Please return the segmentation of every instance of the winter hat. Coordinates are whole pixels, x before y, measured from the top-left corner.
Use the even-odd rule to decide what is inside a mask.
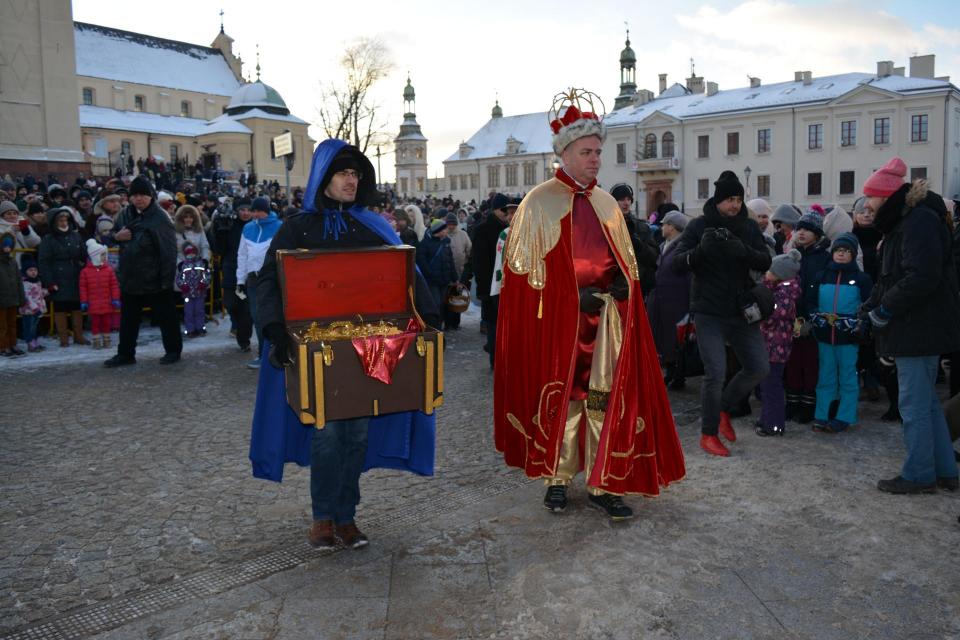
[[[5,248],[3,249],[9,248],[12,250],[15,246],[16,242],[14,236],[8,232],[0,236],[0,247]]]
[[[629,197],[632,201],[634,197],[633,189],[628,185],[624,183],[617,183],[612,188],[610,192],[611,196],[618,201],[624,198]]]
[[[65,196],[67,191],[59,184],[54,183],[50,185],[47,189],[47,193],[51,198],[58,194],[58,193]]]
[[[511,200],[505,195],[501,193],[497,193],[489,200],[489,206],[490,210],[504,209],[510,204]]]
[[[23,276],[27,276],[27,269],[34,268],[38,269],[38,264],[35,258],[30,254],[23,254],[21,257],[21,273]]]
[[[791,249],[788,253],[774,257],[771,264],[769,271],[781,280],[787,280],[796,276],[800,273],[802,256],[797,249]]]
[[[817,213],[809,212],[801,216],[795,227],[797,230],[806,229],[816,234],[818,238],[823,236],[823,217]]]
[[[269,200],[265,197],[261,196],[253,200],[250,206],[251,210],[256,211],[260,211],[268,213],[271,211],[270,204]]]
[[[93,238],[86,240],[86,248],[87,254],[93,264],[98,266],[103,263],[102,258],[107,254],[107,247],[97,242]]]
[[[29,204],[27,210],[27,215],[31,216],[37,213],[45,213],[44,208],[42,203],[34,201]]]
[[[859,196],[855,201],[853,207],[853,215],[855,216],[863,212],[866,201],[866,196]]]
[[[755,198],[746,203],[748,210],[758,216],[763,215],[770,216],[773,214],[773,210],[769,203],[764,198]]]
[[[167,202],[170,202],[174,200],[173,196],[168,192],[161,190],[157,195],[157,200],[158,204],[163,205]]]
[[[185,257],[195,257],[199,252],[197,247],[193,243],[187,242],[183,244],[182,252]]]
[[[688,221],[688,217],[680,211],[671,211],[662,219],[661,224],[669,224],[682,232],[685,228]]]
[[[568,92],[560,94],[555,97],[553,106],[548,113],[548,118],[552,118],[549,123],[553,134],[552,145],[555,153],[559,156],[573,142],[583,137],[596,136],[603,142],[607,132],[601,121],[604,114],[598,114],[593,111],[595,103],[603,107],[602,102],[596,94],[580,89],[572,89]],[[584,106],[589,107],[591,111],[582,110]]]
[[[92,199],[92,196],[90,192],[84,189],[81,189],[75,193],[75,200],[79,201],[78,200],[82,198]]]
[[[744,188],[734,172],[727,170],[721,173],[717,181],[714,182],[715,188],[713,196],[713,200],[715,204],[723,201],[730,197],[735,196],[744,197]]]
[[[783,224],[786,224],[794,228],[796,227],[801,217],[799,210],[794,206],[790,204],[782,204],[776,209],[771,217],[771,222],[779,222]]]
[[[823,220],[823,231],[825,236],[833,241],[841,234],[853,231],[853,221],[850,215],[841,207],[837,204],[833,209]]]
[[[136,177],[131,183],[129,189],[129,196],[142,195],[153,197],[154,193],[152,185],[148,179],[142,175]]]
[[[317,194],[322,194],[336,173],[350,169],[354,170],[359,174],[363,174],[363,168],[355,154],[360,152],[350,145],[344,147],[335,155],[322,179]]]
[[[873,197],[889,197],[900,188],[904,181],[907,171],[907,167],[902,159],[898,157],[894,157],[888,161],[885,165],[871,175],[866,181],[863,188],[863,192],[866,196]]]
[[[830,252],[831,254],[840,248],[845,248],[850,250],[855,256],[858,252],[859,248],[859,243],[857,237],[848,231],[839,235],[833,242],[830,247]]]
[[[819,203],[814,203],[809,207],[808,212],[815,213],[821,216],[825,216],[826,212],[822,205],[818,204]]]
[[[115,224],[113,219],[107,215],[100,215],[96,221],[96,233],[101,235],[108,233],[113,229]]]
[[[430,226],[430,235],[436,235],[443,230],[447,229],[447,223],[443,220],[435,220]]]
[[[15,211],[19,214],[19,210],[15,203],[11,201],[7,200],[7,201],[0,202],[0,217],[4,214],[9,211]]]
[[[446,224],[451,225],[459,225],[459,219],[456,213],[450,212],[445,216],[445,220]]]

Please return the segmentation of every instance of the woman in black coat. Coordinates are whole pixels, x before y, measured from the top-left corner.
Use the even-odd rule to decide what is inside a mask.
[[[68,314],[72,317],[74,344],[89,345],[90,343],[83,335],[82,327],[83,319],[80,307],[80,298],[79,275],[86,262],[86,251],[82,238],[76,229],[70,209],[66,207],[52,208],[47,213],[49,232],[43,239],[39,248],[39,265],[40,277],[44,287],[49,291],[54,311],[54,322],[62,347],[69,346]]]

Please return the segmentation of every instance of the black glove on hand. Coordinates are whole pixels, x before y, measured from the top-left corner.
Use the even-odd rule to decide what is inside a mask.
[[[718,237],[716,228],[711,227],[704,230],[703,234],[702,234],[699,247],[705,255],[716,255],[721,247],[723,241]]]
[[[740,239],[734,236],[731,236],[725,240],[721,244],[723,255],[733,258],[743,258],[747,256],[747,247]]]
[[[579,290],[580,311],[584,313],[595,314],[599,312],[603,305],[603,300],[595,295],[601,293],[600,289],[596,287],[586,287]]]
[[[269,363],[275,368],[280,369],[291,363],[289,352],[289,338],[282,323],[272,323],[263,328],[263,335],[270,341],[271,347],[268,356]]]
[[[607,291],[617,300],[620,301],[627,300],[629,293],[629,284],[623,272],[619,271]]]

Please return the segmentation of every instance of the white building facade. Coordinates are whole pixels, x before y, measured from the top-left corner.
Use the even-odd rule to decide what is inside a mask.
[[[552,136],[546,111],[505,117],[498,101],[492,110],[490,120],[466,141],[461,143],[457,151],[443,162],[446,187],[443,192],[463,202],[473,200],[478,203],[485,199],[492,191],[521,196],[553,175],[557,160],[552,147]]]
[[[600,181],[605,187],[622,181],[635,187],[637,212],[643,216],[664,201],[672,201],[692,215],[699,214],[713,191],[713,183],[723,170],[734,170],[748,188],[748,197],[764,197],[774,205],[791,202],[803,208],[815,202],[849,207],[862,192],[863,182],[892,156],[901,156],[909,168],[908,178],[926,177],[932,189],[948,197],[960,192],[960,90],[945,78],[934,78],[934,55],[911,57],[909,76],[890,62],[878,62],[877,74],[853,73],[814,78],[809,71],[797,72],[793,81],[764,86],[754,77],[750,87],[724,91],[692,74],[685,85],[666,86],[666,75],[660,75],[660,94],[640,91],[633,103],[606,115],[607,132]]]

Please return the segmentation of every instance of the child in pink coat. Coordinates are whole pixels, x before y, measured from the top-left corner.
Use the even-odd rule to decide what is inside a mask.
[[[110,347],[111,318],[116,310],[120,308],[120,293],[118,281],[114,271],[107,261],[107,247],[90,238],[86,244],[89,260],[86,266],[81,270],[79,279],[81,310],[88,313],[91,321],[92,343],[94,349],[106,348]]]
[[[762,413],[755,432],[761,436],[783,435],[785,422],[785,394],[783,385],[784,369],[790,356],[794,335],[794,325],[796,318],[796,306],[801,294],[799,275],[801,264],[801,254],[794,248],[787,253],[774,258],[770,268],[764,278],[764,285],[772,292],[775,304],[773,314],[761,323],[761,331],[769,354],[770,372],[761,385]]]

